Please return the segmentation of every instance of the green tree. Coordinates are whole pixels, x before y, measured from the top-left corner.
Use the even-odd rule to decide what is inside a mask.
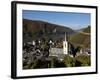
[[[72,56],[75,57],[77,52],[79,51],[81,47],[79,46],[75,47],[74,45],[70,43],[70,54],[74,55]]]

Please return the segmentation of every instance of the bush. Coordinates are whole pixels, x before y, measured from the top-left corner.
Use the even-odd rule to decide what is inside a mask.
[[[69,56],[71,55],[67,55],[65,56],[63,61],[66,66],[67,67],[71,67],[75,66],[75,59],[72,57]]]
[[[55,68],[66,67],[66,65],[64,64],[65,63],[59,60],[58,59],[58,58],[53,56],[51,60],[50,66],[51,64],[50,68]]]
[[[90,66],[91,64],[91,59],[89,55],[81,55],[77,56],[74,58],[75,57],[70,57],[70,55],[67,55],[65,56],[63,61],[67,68],[68,67],[77,67],[86,66]]]
[[[76,65],[77,66],[90,66],[91,64],[91,60],[90,55],[80,55],[75,58],[76,60],[76,64],[77,64],[79,61],[80,65]]]

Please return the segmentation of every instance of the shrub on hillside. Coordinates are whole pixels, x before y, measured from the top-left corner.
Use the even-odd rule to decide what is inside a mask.
[[[57,59],[59,58],[52,56],[51,62],[50,65],[51,65],[50,68],[55,68],[66,67],[66,65],[64,64],[65,63]]]
[[[70,55],[66,55],[63,61],[66,67],[77,67],[86,66],[90,66],[91,64],[91,59],[89,55],[81,55],[74,57],[76,58],[72,57],[68,56]]]
[[[72,57],[68,55],[65,56],[63,61],[66,66],[67,67],[71,67],[75,66],[75,59]]]
[[[80,63],[82,63],[78,66],[89,66],[91,65],[91,60],[90,55],[81,55],[79,56],[78,56],[75,58],[77,63],[76,64],[79,62]],[[79,65],[75,65],[77,66]]]

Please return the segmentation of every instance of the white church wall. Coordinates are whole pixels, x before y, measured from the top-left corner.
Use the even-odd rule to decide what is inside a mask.
[[[68,54],[68,42],[67,41],[63,41],[63,52],[64,54]]]

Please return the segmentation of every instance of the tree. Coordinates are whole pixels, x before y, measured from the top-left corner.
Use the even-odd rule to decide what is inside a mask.
[[[77,52],[80,50],[80,46],[77,46],[76,49],[74,45],[70,43],[70,54],[74,55],[72,56],[75,57]]]

